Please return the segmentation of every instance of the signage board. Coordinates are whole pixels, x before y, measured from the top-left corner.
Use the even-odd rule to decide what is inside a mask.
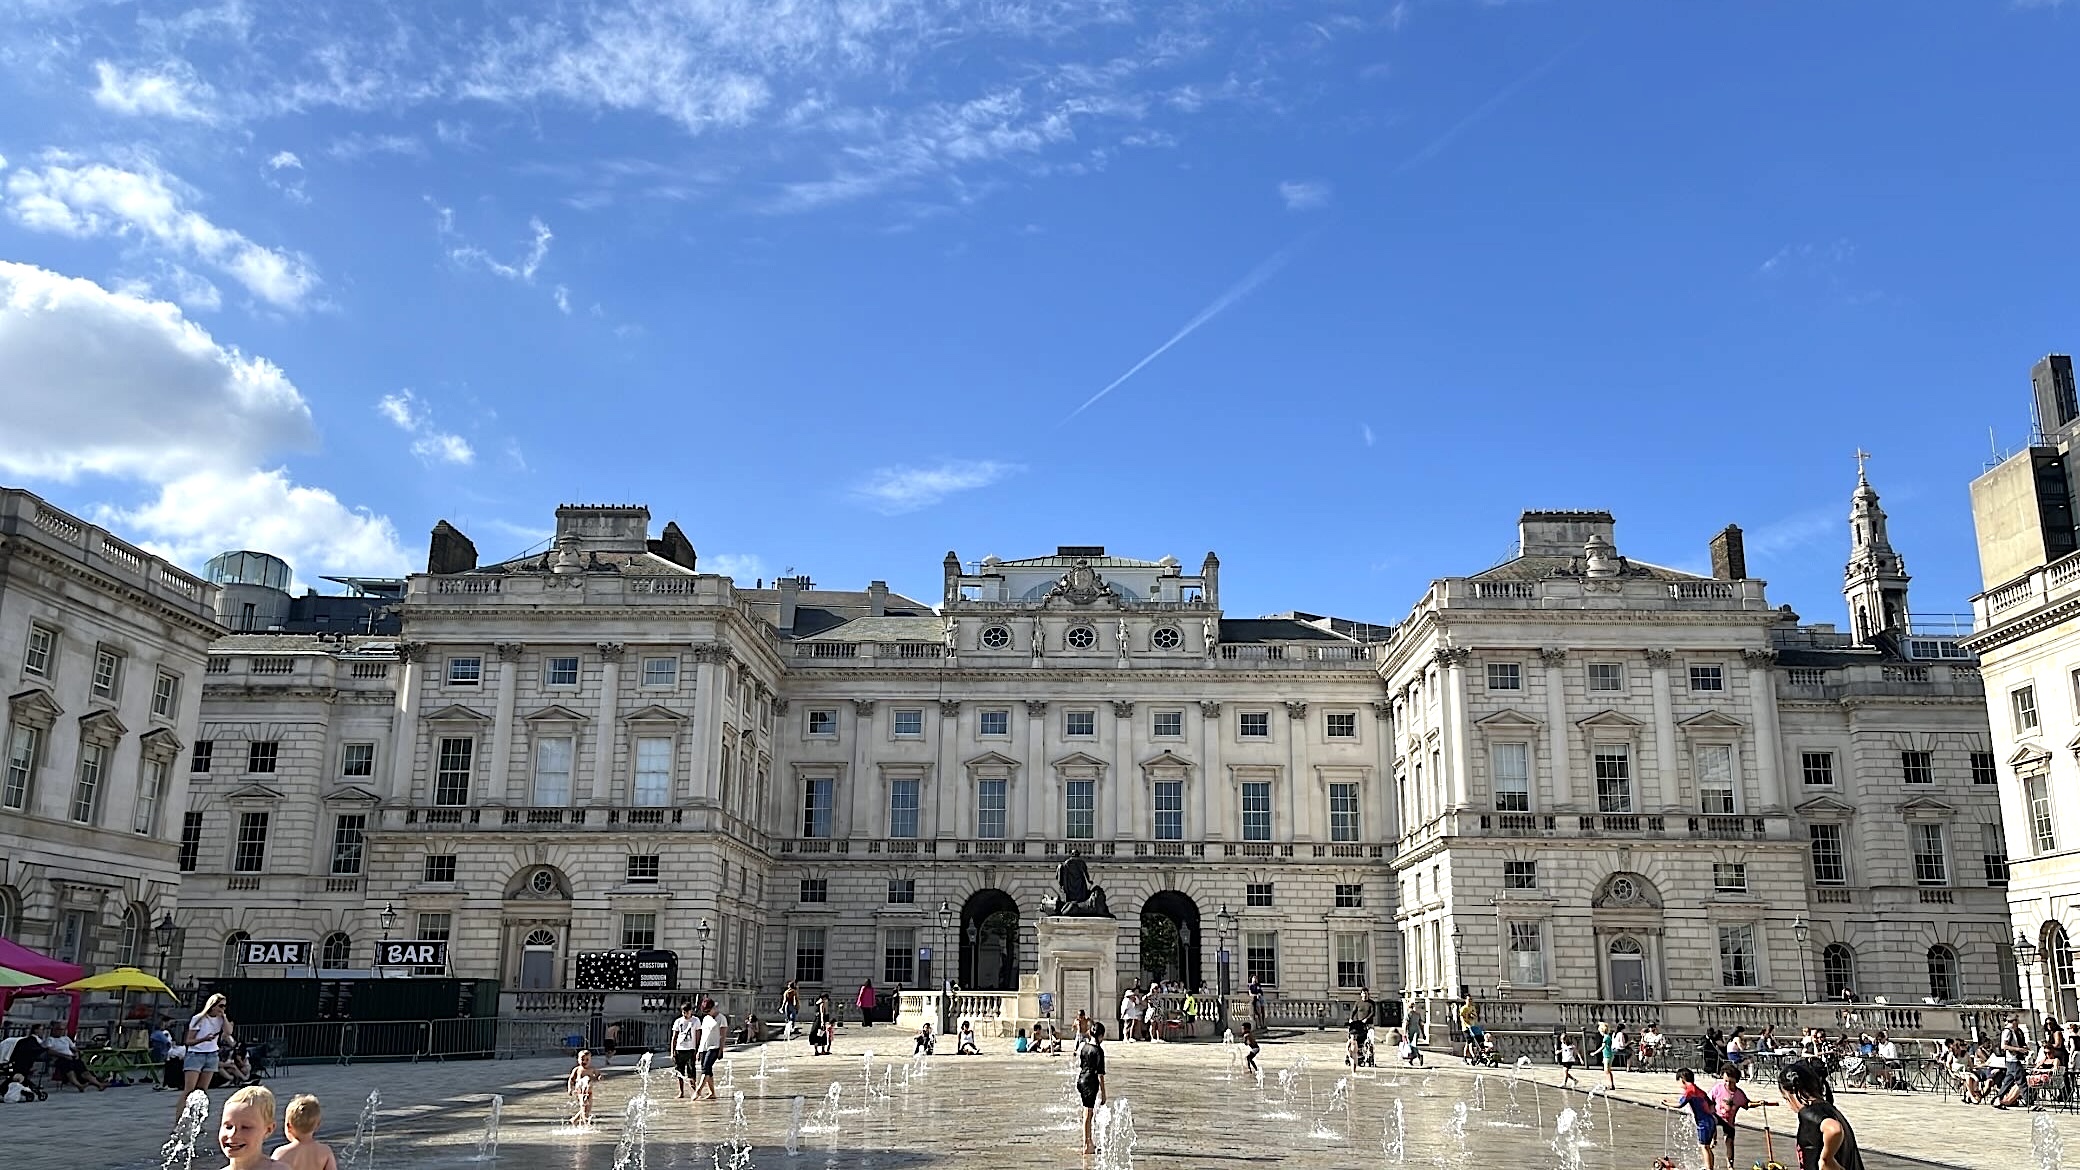
[[[634,971],[635,990],[648,992],[673,990],[678,985],[678,960],[676,952],[668,950],[639,950],[635,952]]]
[[[378,966],[446,967],[448,944],[445,940],[384,940],[378,943]]]
[[[247,940],[242,945],[239,961],[243,966],[310,966],[312,943],[300,940]]]
[[[923,946],[918,948],[918,960],[925,962],[929,962],[933,957],[933,949],[928,946]]]

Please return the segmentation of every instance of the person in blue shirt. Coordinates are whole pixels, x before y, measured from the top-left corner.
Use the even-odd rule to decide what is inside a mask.
[[[1716,1138],[1720,1122],[1710,1097],[1696,1085],[1695,1072],[1687,1067],[1676,1070],[1675,1077],[1679,1084],[1679,1095],[1675,1100],[1662,1100],[1663,1107],[1687,1109],[1691,1113],[1697,1139],[1703,1151],[1706,1170],[1716,1170]]]

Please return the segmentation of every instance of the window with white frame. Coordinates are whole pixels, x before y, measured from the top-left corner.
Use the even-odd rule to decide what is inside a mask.
[[[1947,945],[1938,944],[1930,947],[1927,953],[1927,964],[1931,997],[1942,1002],[1950,1002],[1959,998],[1959,974],[1957,954]]]
[[[1181,738],[1183,734],[1183,712],[1178,710],[1158,710],[1151,713],[1151,735],[1156,738]]]
[[[1529,812],[1530,798],[1528,769],[1529,745],[1525,743],[1497,743],[1490,746],[1490,757],[1493,776],[1495,809],[1502,812]]]
[[[535,763],[531,804],[542,807],[562,807],[570,804],[574,741],[571,737],[546,737],[535,742]]]
[[[248,759],[246,771],[250,774],[271,774],[276,772],[279,758],[279,742],[274,740],[255,740],[248,743]]]
[[[2024,787],[2029,813],[2031,830],[2037,853],[2042,854],[2054,851],[2057,847],[2053,812],[2047,777],[2039,775],[2025,780]]]
[[[885,929],[883,936],[883,985],[891,988],[912,984],[916,978],[916,960],[917,954],[916,929],[912,927],[890,927]]]
[[[1834,753],[1823,751],[1806,751],[1801,753],[1801,760],[1803,781],[1806,786],[1831,786],[1835,783],[1834,776]]]
[[[1330,739],[1356,739],[1358,734],[1357,727],[1357,715],[1352,712],[1332,712],[1325,713],[1325,736]]]
[[[1940,824],[1916,823],[1909,825],[1914,867],[1917,884],[1924,886],[1942,886],[1948,884],[1947,860],[1943,830]]]
[[[264,869],[270,818],[268,812],[246,812],[239,815],[234,846],[232,870],[236,873],[261,873]]]
[[[2007,886],[2009,878],[2008,855],[2003,826],[1997,823],[1981,824],[1982,862],[1986,885],[1998,888]]]
[[[659,882],[661,875],[661,857],[657,854],[629,854],[626,860],[625,880],[628,884],[645,885],[654,885]]]
[[[984,737],[1000,738],[1009,736],[1009,710],[1002,708],[986,708],[978,711],[978,722],[977,735]]]
[[[657,947],[657,916],[655,912],[627,912],[622,915],[621,948],[629,950],[651,950]]]
[[[893,905],[907,905],[914,904],[916,900],[916,882],[914,878],[891,878],[887,880],[886,895],[887,903]]]
[[[1276,931],[1251,931],[1245,933],[1245,949],[1246,971],[1248,979],[1268,987],[1275,986],[1278,981],[1278,940]]]
[[[153,715],[162,718],[175,719],[178,711],[180,682],[179,676],[160,670],[156,675],[151,711]]]
[[[1065,711],[1063,733],[1066,738],[1090,738],[1095,736],[1095,711],[1086,709]]]
[[[670,802],[673,762],[673,740],[667,736],[642,736],[635,740],[631,799],[633,804],[641,806],[663,806]]]
[[[2015,733],[2019,735],[2038,730],[2040,724],[2034,685],[2025,685],[2010,692],[2011,710]]]
[[[1759,971],[1757,956],[1755,927],[1751,924],[1721,925],[1718,931],[1722,987],[1749,988],[1759,986]]]
[[[456,880],[457,868],[457,856],[453,854],[429,854],[424,857],[422,865],[422,881],[429,884],[450,884]]]
[[[828,902],[828,878],[804,878],[799,880],[798,902],[805,904],[823,904]]]
[[[796,982],[806,984],[822,984],[825,977],[825,929],[820,927],[797,927],[795,933],[793,976]]]
[[[1841,886],[1847,884],[1842,825],[1830,823],[1808,825],[1814,881],[1817,886]]]
[[[1515,986],[1532,987],[1544,986],[1546,979],[1543,943],[1544,937],[1543,924],[1538,922],[1509,921],[1509,954],[1511,983]]]
[[[1520,664],[1512,662],[1491,662],[1486,664],[1487,689],[1491,691],[1520,691],[1522,687],[1522,673]]]
[[[1335,937],[1336,986],[1341,989],[1366,988],[1369,984],[1369,936],[1362,933],[1338,933]]]
[[[54,628],[33,622],[29,628],[23,665],[23,673],[40,677],[49,677],[52,673],[58,638]]]
[[[1925,785],[1933,783],[1933,753],[1925,750],[1907,750],[1900,753],[1904,783]]]
[[[104,646],[97,647],[90,691],[94,697],[111,701],[118,701],[120,694],[122,670],[124,663],[123,654],[111,648]]]
[[[1360,784],[1354,782],[1332,782],[1329,786],[1329,814],[1331,841],[1338,843],[1355,843],[1361,840]]]
[[[1629,745],[1610,743],[1595,744],[1593,755],[1593,764],[1599,812],[1607,814],[1627,814],[1633,812]]]
[[[1593,693],[1622,692],[1625,688],[1623,663],[1610,662],[1593,662],[1586,664],[1587,690]]]
[[[1503,864],[1504,888],[1508,890],[1534,890],[1538,889],[1537,864],[1536,860],[1505,860]]]
[[[1728,815],[1735,813],[1735,781],[1733,773],[1732,746],[1725,744],[1696,744],[1693,749],[1693,761],[1695,767],[1701,813]]]
[[[154,757],[143,760],[139,791],[133,810],[133,830],[136,834],[149,836],[155,831],[158,808],[164,792],[170,766],[165,758]]]
[[[99,802],[110,748],[100,743],[85,742],[80,745],[79,758],[70,810],[71,821],[90,825],[98,822]]]
[[[10,726],[5,767],[4,785],[0,785],[0,806],[12,810],[24,810],[28,805],[31,783],[38,763],[41,731],[38,727],[18,723]]]
[[[1065,798],[1065,838],[1069,840],[1090,840],[1094,838],[1095,818],[1095,781],[1090,779],[1069,779],[1064,782]]]
[[[578,656],[550,656],[545,659],[544,672],[544,685],[550,687],[574,687],[578,685],[580,661]]]
[[[1270,716],[1268,711],[1246,711],[1238,713],[1237,736],[1243,739],[1268,739],[1270,735]]]
[[[923,710],[918,708],[897,708],[892,713],[892,735],[899,739],[920,739],[923,735]]]
[[[366,742],[357,742],[342,744],[341,767],[341,776],[348,778],[367,778],[373,775],[375,744]]]
[[[919,834],[920,808],[920,780],[906,777],[890,779],[889,814],[889,837],[896,839],[916,839]]]
[[[423,941],[446,942],[450,940],[452,931],[452,914],[448,912],[421,912],[416,917],[416,938]],[[444,973],[444,968],[436,966],[412,967],[413,973],[417,975],[439,975]]]
[[[480,656],[458,656],[447,659],[446,683],[451,687],[478,687],[481,681],[482,667],[482,660]]]
[[[1183,840],[1184,811],[1183,782],[1179,780],[1157,780],[1153,785],[1154,839],[1160,841],[1179,841]]]
[[[1715,863],[1713,866],[1714,888],[1717,893],[1734,893],[1743,894],[1748,891],[1748,883],[1744,863]]]
[[[804,780],[804,796],[802,808],[802,837],[806,839],[829,839],[833,834],[833,820],[835,779],[831,777],[814,777]]]
[[[837,733],[837,710],[828,708],[815,708],[807,710],[805,717],[805,728],[807,736],[818,737],[835,737]]]
[[[1274,907],[1275,883],[1265,882],[1251,882],[1245,884],[1245,907],[1250,908],[1269,908]]]
[[[1693,692],[1719,692],[1725,690],[1723,667],[1716,664],[1691,664],[1688,669],[1690,688]]]
[[[1338,909],[1361,909],[1364,905],[1364,883],[1337,883],[1334,888],[1334,906]]]
[[[1241,804],[1243,840],[1247,842],[1269,842],[1272,837],[1271,784],[1267,781],[1248,781],[1241,784]]]
[[[1008,780],[1002,777],[986,777],[977,781],[976,835],[979,840],[1003,840],[1006,835],[1006,817]]]
[[[645,688],[669,688],[676,687],[678,680],[679,659],[675,656],[654,656],[643,658],[641,664],[641,686]]]

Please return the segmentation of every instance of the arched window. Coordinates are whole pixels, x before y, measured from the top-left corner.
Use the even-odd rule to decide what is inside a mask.
[[[242,972],[241,962],[243,945],[251,936],[245,931],[235,931],[226,936],[223,946],[220,963],[220,976],[229,978],[239,976]]]
[[[349,935],[341,931],[335,931],[326,935],[322,941],[320,954],[319,967],[325,970],[337,970],[349,968],[351,964],[352,941]]]
[[[1949,1002],[1958,999],[1958,960],[1955,952],[1950,946],[1938,944],[1930,947],[1927,953],[1928,974],[1931,997],[1940,1001]]]
[[[1836,1000],[1854,988],[1855,960],[1853,950],[1845,944],[1835,943],[1827,946],[1823,951],[1821,962],[1823,997]]]
[[[134,967],[139,965],[140,959],[147,954],[147,933],[150,921],[148,911],[140,905],[132,904],[124,911],[118,938],[118,966]]]

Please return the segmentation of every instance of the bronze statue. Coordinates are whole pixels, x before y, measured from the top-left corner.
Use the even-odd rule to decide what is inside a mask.
[[[1051,899],[1050,914],[1057,916],[1100,917],[1113,917],[1107,906],[1103,889],[1090,880],[1087,864],[1079,853],[1072,850],[1058,868],[1058,894]]]

